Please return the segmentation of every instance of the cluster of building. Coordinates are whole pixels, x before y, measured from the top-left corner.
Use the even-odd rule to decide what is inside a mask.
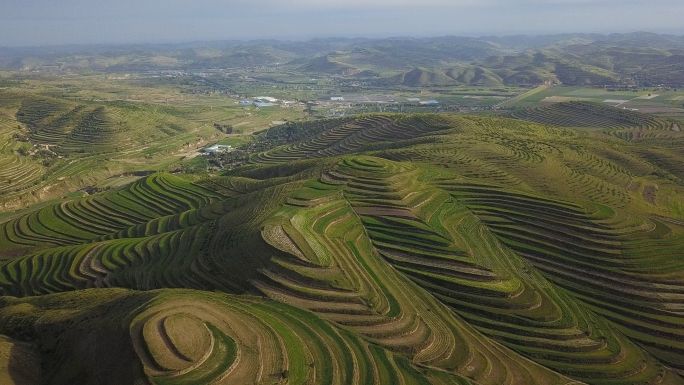
[[[254,100],[243,100],[238,102],[239,105],[248,106],[253,105],[260,108],[263,107],[270,107],[277,106],[289,108],[293,107],[297,105],[303,105],[303,103],[298,103],[300,102],[282,100],[267,96],[260,96],[252,98]]]
[[[397,97],[382,95],[348,95],[346,96],[333,96],[328,99],[332,102],[339,103],[357,104],[364,103],[389,104],[404,104],[427,105],[439,105],[438,101],[433,99],[427,100],[422,100],[419,98],[409,98]]]
[[[202,155],[219,154],[217,153],[229,152],[233,150],[232,146],[228,145],[219,145],[217,144],[212,146],[205,148],[201,151]]]

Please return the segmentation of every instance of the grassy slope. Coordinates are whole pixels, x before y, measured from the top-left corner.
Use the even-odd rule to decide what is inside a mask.
[[[0,91],[0,104],[6,113],[0,120],[0,125],[6,138],[23,137],[24,142],[9,141],[0,157],[0,161],[7,164],[3,177],[12,180],[11,190],[4,192],[0,200],[6,209],[26,207],[28,203],[62,196],[74,190],[98,183],[110,176],[133,171],[165,168],[164,163],[170,158],[179,158],[176,154],[218,137],[217,131],[212,128],[197,127],[195,123],[156,106],[118,102],[110,103],[78,103],[22,91]],[[20,147],[25,147],[27,152],[16,152]]]
[[[628,142],[606,134],[562,129],[506,119],[425,115],[368,115],[317,132],[314,137],[252,156],[251,165],[232,171],[231,175],[192,180],[157,174],[95,196],[46,206],[3,220],[0,284],[6,296],[49,295],[23,299],[4,297],[0,313],[0,332],[15,340],[39,340],[43,365],[58,384],[74,380],[69,373],[79,373],[85,378],[126,366],[120,375],[165,384],[209,381],[227,373],[226,380],[253,382],[259,373],[299,381],[355,383],[384,382],[402,377],[406,383],[465,383],[467,378],[482,384],[521,383],[568,383],[573,379],[595,384],[680,383],[683,358],[681,302],[682,266],[673,256],[681,253],[682,158],[675,150],[678,138]],[[118,336],[113,350],[127,353],[125,361],[102,351],[103,365],[86,358],[76,336],[84,330],[110,344]],[[112,286],[141,290],[181,288],[266,296],[269,300],[196,291],[131,292],[109,289],[81,291],[87,288]],[[198,343],[190,346],[164,319],[184,316]],[[168,351],[162,335],[174,336],[178,349]],[[56,342],[54,332],[68,336]]]

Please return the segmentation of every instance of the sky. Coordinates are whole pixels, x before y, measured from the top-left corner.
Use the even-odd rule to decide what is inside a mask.
[[[113,1],[91,0],[0,0],[0,46],[22,46],[107,43],[176,43],[203,40],[243,40],[267,38],[294,40],[322,37],[375,37],[406,36],[421,37],[451,35],[465,36],[594,32],[602,33],[644,31],[684,34],[684,0],[399,0],[119,0]]]

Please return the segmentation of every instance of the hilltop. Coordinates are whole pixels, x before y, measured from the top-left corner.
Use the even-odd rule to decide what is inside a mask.
[[[469,66],[466,65],[442,70],[429,70],[418,68],[405,72],[399,74],[385,80],[383,83],[387,85],[402,85],[416,87],[454,85],[503,86],[503,79],[488,69],[476,66]]]
[[[15,88],[0,91],[0,136],[5,140],[0,155],[0,205],[9,208],[18,208],[34,202],[61,196],[98,183],[111,176],[146,171],[143,163],[151,163],[155,156],[161,158],[218,137],[216,130],[206,127],[198,127],[192,116],[172,107],[164,107],[150,103],[118,101],[98,101],[66,98],[46,92],[27,92]]]

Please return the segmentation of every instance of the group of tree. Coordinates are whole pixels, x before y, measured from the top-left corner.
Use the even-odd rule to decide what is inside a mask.
[[[218,130],[226,134],[232,134],[233,132],[233,127],[230,125],[223,125],[216,123],[214,123],[214,127]]]

